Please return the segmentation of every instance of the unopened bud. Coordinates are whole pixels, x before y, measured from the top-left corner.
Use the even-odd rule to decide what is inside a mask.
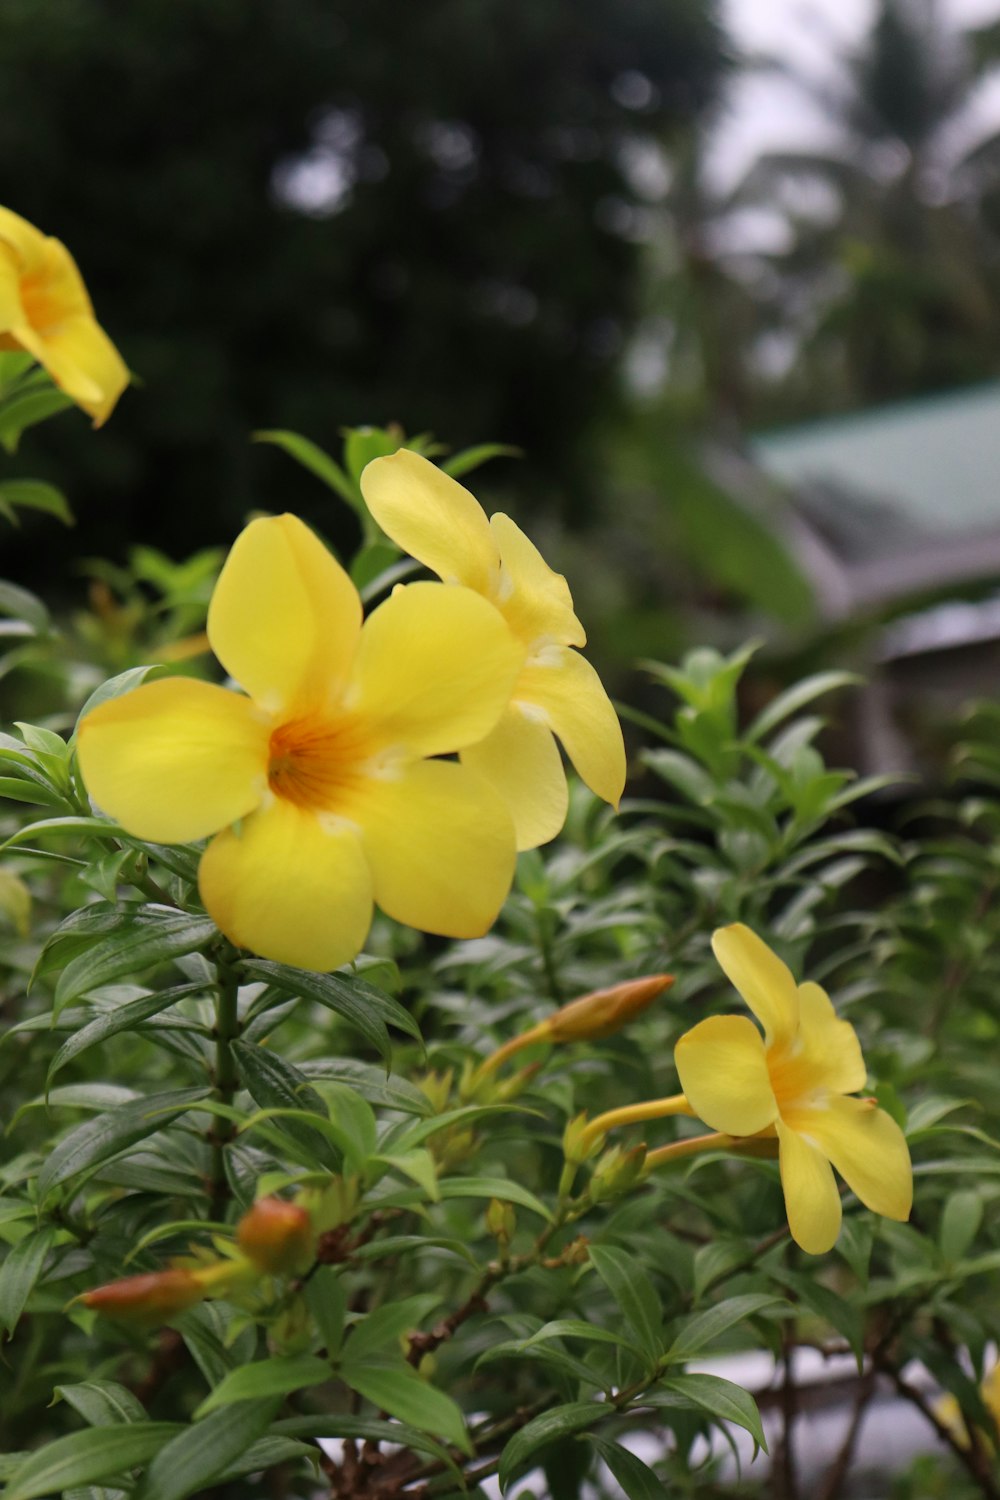
[[[563,1137],[563,1148],[566,1161],[574,1165],[581,1164],[594,1154],[602,1136],[593,1141],[587,1141],[587,1131],[588,1125],[586,1112],[582,1112],[567,1123]]]
[[[416,1080],[418,1087],[431,1104],[434,1113],[443,1113],[447,1108],[451,1094],[454,1074],[452,1068],[440,1073],[433,1071]]]
[[[486,1209],[486,1224],[490,1233],[497,1241],[499,1246],[504,1249],[510,1244],[516,1229],[516,1215],[512,1204],[493,1198]]]
[[[294,1273],[307,1270],[314,1256],[315,1235],[310,1215],[303,1207],[276,1197],[267,1197],[258,1200],[239,1222],[236,1232],[238,1246],[258,1270],[272,1274]]]
[[[625,1150],[618,1146],[611,1148],[596,1164],[590,1185],[590,1196],[596,1204],[625,1192],[632,1187],[642,1174],[647,1153],[645,1143]]]
[[[108,1317],[138,1325],[160,1323],[194,1305],[204,1297],[205,1291],[196,1274],[188,1270],[174,1268],[156,1272],[141,1274],[122,1279],[83,1293],[79,1300],[88,1307]]]
[[[617,1032],[675,982],[672,975],[660,974],[639,979],[596,991],[572,1001],[550,1016],[544,1024],[549,1041],[560,1042],[598,1040]]]
[[[339,1228],[353,1219],[360,1200],[360,1185],[356,1176],[333,1176],[321,1187],[304,1188],[298,1195],[297,1202],[308,1214],[316,1236]]]

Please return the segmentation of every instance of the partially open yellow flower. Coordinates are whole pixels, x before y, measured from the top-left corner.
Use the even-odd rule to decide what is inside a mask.
[[[574,648],[587,642],[564,577],[550,569],[532,543],[510,518],[499,512],[489,519],[471,493],[426,459],[407,449],[369,463],[360,480],[365,500],[376,521],[393,541],[447,582],[461,584],[484,596],[501,612],[520,647],[521,667],[507,711],[487,737],[462,751],[463,763],[479,771],[505,800],[514,818],[519,849],[530,849],[553,838],[564,824],[568,803],[566,779],[553,733],[560,739],[580,777],[600,797],[617,807],[625,782],[625,755],[620,723],[595,670]]]
[[[97,803],[137,837],[167,844],[215,835],[200,863],[199,888],[210,915],[231,941],[272,959],[326,971],[356,956],[369,930],[373,901],[400,923],[455,938],[482,935],[493,922],[514,876],[515,844],[512,823],[502,800],[474,770],[435,758],[458,750],[487,734],[508,702],[520,657],[501,619],[475,592],[422,582],[399,589],[361,625],[361,601],[347,574],[302,522],[288,515],[253,521],[235,542],[210,603],[208,633],[214,652],[249,696],[190,679],[156,681],[96,707],[79,727],[79,758],[88,788]]]
[[[764,1037],[749,1019],[737,1016],[710,1017],[679,1039],[674,1056],[683,1092],[695,1113],[714,1129],[736,1138],[775,1133],[779,1144],[779,1166],[791,1233],[798,1244],[809,1253],[822,1253],[834,1245],[841,1225],[841,1203],[833,1172],[834,1166],[860,1200],[874,1212],[905,1222],[912,1205],[912,1169],[905,1139],[897,1124],[870,1099],[847,1097],[865,1086],[866,1070],[856,1034],[849,1023],[838,1018],[831,1001],[819,985],[809,982],[797,985],[787,966],[748,927],[738,924],[718,930],[711,941],[719,963],[764,1028]]]
[[[57,239],[46,236],[14,212],[0,207],[0,350],[21,350],[32,355],[68,397],[93,417],[95,426],[103,425],[129,381],[128,371],[117,350],[95,319],[93,308],[78,269],[68,250]]]

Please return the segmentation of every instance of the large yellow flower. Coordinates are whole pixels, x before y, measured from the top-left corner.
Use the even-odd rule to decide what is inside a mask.
[[[706,1019],[680,1038],[674,1055],[683,1092],[695,1113],[715,1130],[737,1137],[777,1134],[780,1171],[790,1229],[796,1242],[809,1253],[823,1253],[835,1243],[841,1224],[841,1203],[832,1168],[836,1168],[860,1200],[873,1211],[896,1220],[907,1220],[912,1202],[912,1171],[907,1145],[899,1126],[870,1099],[847,1097],[865,1086],[866,1070],[856,1033],[848,1022],[839,1019],[826,993],[814,982],[797,985],[786,965],[749,928],[738,924],[718,930],[711,940],[718,962],[764,1028],[764,1037],[747,1017],[727,1016]]]
[[[513,814],[519,849],[529,849],[554,838],[564,823],[568,801],[566,778],[553,734],[559,737],[579,775],[596,794],[617,807],[625,782],[625,755],[620,723],[596,672],[575,648],[587,642],[564,577],[551,570],[529,539],[510,518],[499,512],[489,520],[472,494],[427,459],[404,449],[369,463],[360,480],[365,499],[374,518],[391,539],[445,581],[470,587],[497,607],[520,645],[521,668],[508,708],[489,735],[461,752],[463,763],[481,773],[504,799]]]
[[[508,700],[520,658],[502,619],[473,591],[420,582],[398,590],[362,624],[360,600],[350,578],[302,522],[288,515],[253,521],[236,540],[214,593],[208,617],[208,637],[222,664],[249,696],[187,678],[150,683],[95,708],[80,725],[79,756],[84,777],[94,800],[135,836],[157,842],[182,842],[216,834],[200,861],[200,891],[209,913],[230,940],[267,957],[321,971],[351,960],[366,939],[374,901],[394,919],[427,931],[455,937],[480,936],[490,927],[509,889],[515,861],[514,827],[502,801],[475,771],[433,757],[458,750],[488,734]]]
[[[70,253],[57,239],[48,237],[14,212],[0,207],[0,350],[21,350],[32,355],[70,399],[92,416],[97,427],[106,420],[129,379],[128,371],[117,350],[95,319],[93,308],[78,269]]]

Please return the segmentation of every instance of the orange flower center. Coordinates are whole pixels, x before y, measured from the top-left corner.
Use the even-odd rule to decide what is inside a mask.
[[[305,718],[280,725],[272,732],[269,747],[268,782],[274,794],[299,806],[317,811],[334,811],[361,779],[361,766],[370,753],[358,726],[347,719],[334,721]]]
[[[815,1060],[800,1051],[793,1045],[773,1046],[768,1048],[766,1058],[770,1082],[782,1117],[795,1110],[816,1103],[817,1095],[824,1090],[824,1082]]]

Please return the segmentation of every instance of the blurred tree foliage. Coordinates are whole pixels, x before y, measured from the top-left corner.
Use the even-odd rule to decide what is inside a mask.
[[[617,359],[638,310],[640,251],[633,233],[637,156],[687,127],[712,97],[725,62],[710,0],[343,0],[147,0],[135,7],[104,0],[9,0],[0,11],[0,146],[5,202],[73,247],[100,315],[145,388],[127,399],[98,443],[67,417],[47,442],[47,477],[70,483],[89,549],[120,555],[123,534],[177,551],[230,534],[251,504],[316,513],[322,495],[280,458],[247,444],[253,427],[289,425],[328,443],[343,423],[397,419],[446,432],[457,445],[489,434],[528,448],[543,482],[586,494],[583,436],[615,400]]]

